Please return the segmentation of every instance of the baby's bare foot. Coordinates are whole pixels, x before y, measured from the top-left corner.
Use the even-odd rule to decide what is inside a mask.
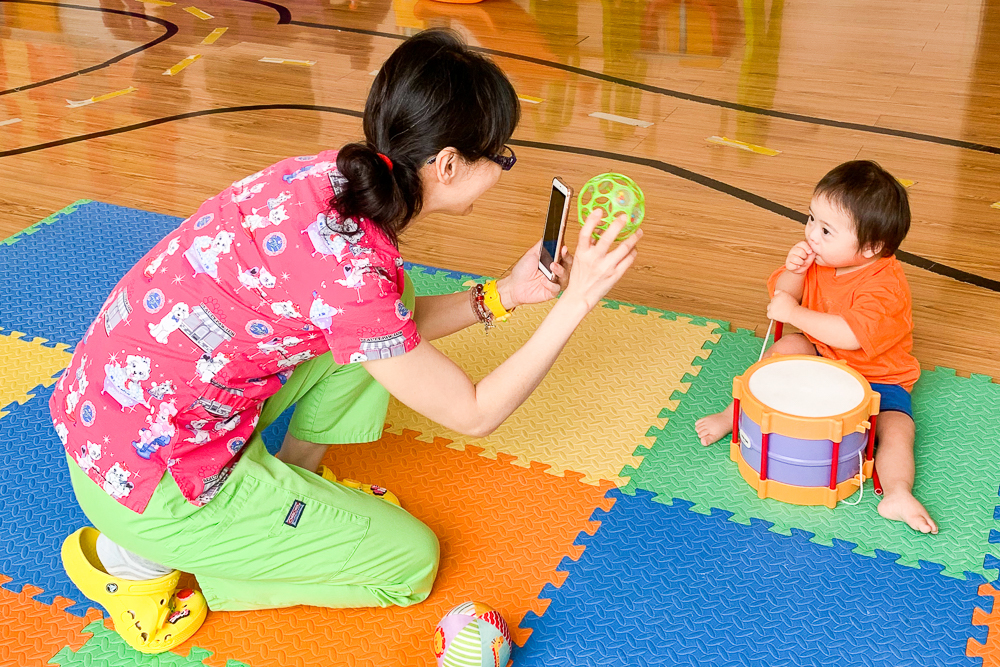
[[[910,493],[904,490],[891,494],[887,494],[883,497],[878,506],[878,512],[885,518],[904,522],[913,529],[923,533],[938,533],[938,527],[922,504]]]
[[[704,446],[708,446],[722,439],[732,431],[732,409],[731,407],[721,412],[706,416],[696,422],[695,426],[697,434],[701,442]]]

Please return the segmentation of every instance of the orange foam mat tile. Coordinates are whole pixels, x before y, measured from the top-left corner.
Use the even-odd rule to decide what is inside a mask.
[[[463,451],[450,450],[443,441],[428,443],[418,440],[415,432],[407,431],[399,435],[387,434],[376,444],[332,446],[323,462],[339,477],[359,479],[385,486],[399,495],[405,508],[435,531],[441,543],[441,565],[432,595],[424,603],[406,608],[336,610],[312,607],[246,612],[213,612],[190,643],[214,653],[205,663],[221,667],[230,657],[256,667],[336,664],[354,667],[425,667],[434,662],[430,641],[436,623],[454,606],[466,600],[484,601],[500,611],[509,623],[514,641],[522,646],[531,631],[517,627],[528,610],[542,615],[548,602],[537,599],[545,583],[561,584],[565,576],[555,570],[563,556],[579,557],[583,549],[572,542],[583,529],[592,534],[599,525],[588,520],[595,507],[610,508],[613,501],[603,498],[610,485],[594,486],[582,483],[579,474],[570,472],[562,478],[545,473],[545,466],[537,463],[525,468],[510,464],[513,457],[500,454],[495,461],[483,457],[475,446]]]
[[[84,627],[102,617],[96,609],[90,609],[85,619],[62,611],[74,602],[57,596],[52,605],[44,604],[33,599],[42,589],[26,584],[18,594],[0,587],[0,661],[0,665],[43,665],[64,647],[68,646],[76,651],[86,643],[88,636],[81,634]],[[10,578],[0,574],[0,584],[11,582]]]
[[[988,613],[979,608],[974,609],[972,623],[975,625],[988,626],[988,631],[986,644],[981,644],[970,638],[967,644],[967,654],[971,657],[981,657],[983,661],[983,667],[1000,667],[1000,591],[992,585],[987,583],[980,586],[977,593],[982,596],[992,596],[994,600],[992,612]]]

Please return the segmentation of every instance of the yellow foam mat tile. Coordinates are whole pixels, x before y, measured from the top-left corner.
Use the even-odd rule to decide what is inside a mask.
[[[52,348],[41,345],[47,339],[39,338],[25,341],[23,333],[15,331],[8,332],[0,329],[0,419],[7,414],[2,408],[14,402],[22,404],[34,396],[27,392],[39,385],[51,386],[56,380],[52,376],[67,366],[72,354],[67,351],[69,346],[61,343]]]
[[[582,474],[584,483],[596,484],[605,479],[620,487],[629,481],[619,475],[624,465],[638,466],[643,457],[632,455],[640,445],[648,449],[651,443],[645,435],[664,407],[675,408],[672,393],[686,390],[685,374],[696,375],[699,369],[693,362],[708,355],[702,346],[719,339],[717,322],[696,324],[685,318],[669,319],[654,311],[642,314],[621,308],[596,308],[578,329],[539,388],[506,422],[487,438],[477,439],[452,432],[393,400],[387,417],[388,431],[399,435],[405,429],[419,432],[427,442],[443,437],[451,448],[462,450],[469,444],[483,449],[482,455],[494,459],[498,452],[515,456],[515,465],[528,466],[533,461],[550,466],[549,473],[561,475],[568,470]],[[531,336],[552,305],[519,308],[511,320],[484,336],[482,327],[473,327],[432,343],[478,381],[504,361]]]

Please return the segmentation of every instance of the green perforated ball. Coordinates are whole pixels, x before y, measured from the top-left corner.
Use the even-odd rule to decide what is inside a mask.
[[[643,192],[631,178],[617,173],[606,173],[591,178],[580,191],[578,197],[578,212],[580,224],[584,225],[592,210],[600,207],[605,213],[597,229],[601,231],[605,231],[619,214],[624,213],[628,215],[628,222],[616,240],[621,241],[631,236],[640,225],[644,217],[645,205]],[[600,234],[595,232],[594,237],[599,238]]]

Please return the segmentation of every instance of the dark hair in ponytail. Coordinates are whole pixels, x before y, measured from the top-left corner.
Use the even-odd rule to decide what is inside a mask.
[[[513,86],[495,63],[470,49],[455,32],[444,29],[430,29],[411,37],[391,54],[376,76],[366,102],[363,123],[365,142],[349,144],[340,149],[337,158],[337,169],[346,180],[339,195],[330,200],[329,207],[344,217],[365,217],[380,227],[393,242],[422,206],[420,171],[428,160],[446,147],[454,147],[466,162],[475,162],[487,156],[501,154],[504,145],[510,138],[520,119],[520,107]],[[391,167],[381,158],[380,153],[392,161]]]

